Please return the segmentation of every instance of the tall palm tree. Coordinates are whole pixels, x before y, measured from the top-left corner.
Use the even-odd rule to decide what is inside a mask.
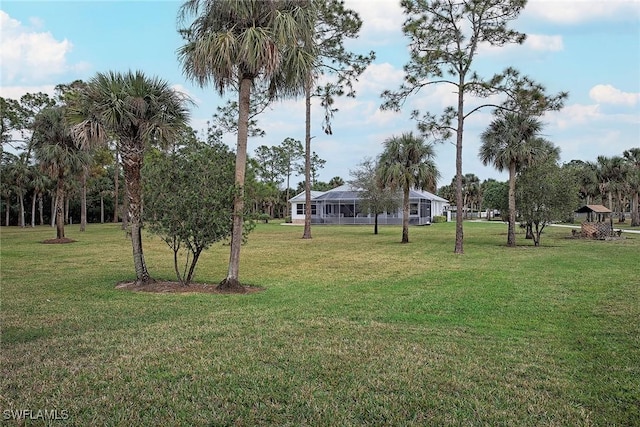
[[[11,170],[12,182],[13,182],[15,191],[17,195],[19,203],[19,225],[22,229],[26,226],[25,217],[25,208],[24,199],[27,192],[31,176],[30,177],[31,172],[28,164],[30,155],[28,152],[23,152],[18,156],[17,161],[13,163]]]
[[[519,169],[524,165],[532,163],[543,152],[541,147],[531,143],[542,129],[542,124],[537,118],[513,113],[505,113],[492,121],[489,126],[481,135],[482,144],[479,151],[479,158],[485,166],[490,163],[499,171],[509,170],[509,188],[508,192],[509,212],[507,246],[515,248],[516,196],[515,198],[516,175]]]
[[[631,199],[631,226],[640,226],[639,200],[640,186],[640,148],[632,148],[623,152],[623,156],[628,163],[630,167],[628,179],[632,196]]]
[[[625,203],[627,194],[630,192],[629,179],[629,175],[631,171],[631,168],[628,162],[621,156],[613,156],[609,165],[610,169],[611,183],[612,185],[611,190],[616,197],[616,209],[618,214],[619,222],[625,222]]]
[[[465,217],[468,217],[467,205],[468,205],[473,213],[473,205],[477,200],[479,196],[480,190],[480,180],[476,175],[472,173],[467,174],[463,175],[462,180],[463,202],[463,208]]]
[[[124,175],[129,209],[134,265],[137,281],[143,283],[151,280],[143,255],[142,236],[142,197],[141,174],[145,150],[150,143],[167,144],[175,139],[188,121],[188,98],[172,89],[167,82],[155,77],[148,77],[140,71],[129,73],[99,73],[89,81],[69,117],[74,126],[74,132],[77,138],[85,144],[107,143],[113,135],[118,140]]]
[[[214,0],[187,0],[181,8],[179,18],[182,23],[192,16],[196,16],[188,27],[180,31],[186,43],[178,50],[184,73],[203,87],[212,82],[221,95],[228,89],[238,90],[238,118],[235,181],[238,190],[234,201],[233,228],[227,277],[219,285],[223,290],[244,291],[239,281],[240,248],[243,234],[244,191],[247,151],[248,125],[252,88],[259,84],[267,88],[271,97],[297,96],[302,93],[315,64],[314,42],[313,38],[316,19],[315,1],[307,0],[250,0],[236,1]]]
[[[613,213],[614,209],[613,204],[613,182],[614,178],[613,173],[612,158],[601,155],[597,157],[595,164],[595,169],[602,200],[607,200],[608,207],[611,212],[610,219],[611,227],[613,227]]]
[[[64,228],[64,201],[66,179],[73,173],[78,170],[88,161],[86,153],[82,151],[72,135],[71,130],[65,119],[65,107],[61,106],[46,107],[39,112],[34,121],[33,146],[36,159],[41,166],[56,182],[55,212],[56,218],[56,239],[65,239]]]
[[[51,179],[37,167],[32,167],[31,172],[31,184],[33,192],[32,197],[32,211],[31,226],[35,228],[36,220],[36,202],[38,202],[39,222],[39,226],[44,224],[42,199],[44,192],[51,186]]]
[[[5,209],[5,225],[10,226],[11,202],[15,187],[13,180],[13,172],[12,170],[14,165],[18,160],[18,156],[6,151],[0,152],[0,195],[4,201],[3,205]],[[0,101],[2,101],[1,97]]]
[[[572,160],[565,165],[572,170],[578,183],[579,193],[580,200],[584,200],[584,205],[590,205],[599,194],[595,163],[579,160]]]
[[[400,189],[403,193],[403,222],[402,243],[408,243],[409,209],[409,197],[411,188],[427,189],[434,192],[440,175],[434,160],[435,152],[432,145],[426,143],[423,137],[415,136],[411,132],[391,137],[384,141],[384,150],[379,159],[379,180],[382,185],[393,190]]]

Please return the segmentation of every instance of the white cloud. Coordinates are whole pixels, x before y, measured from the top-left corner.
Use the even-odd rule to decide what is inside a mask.
[[[564,107],[561,111],[547,113],[544,117],[549,119],[550,123],[560,129],[566,129],[574,126],[592,122],[600,119],[602,116],[598,105],[573,104]]]
[[[373,34],[397,32],[401,31],[401,25],[404,21],[403,10],[399,1],[381,0],[347,0],[344,6],[357,12],[363,21],[363,31]]]
[[[56,40],[50,32],[40,32],[22,25],[20,21],[12,18],[5,12],[0,9],[0,60],[3,85],[15,83],[30,82],[51,76],[60,74],[71,68],[67,63],[67,56],[72,50],[72,43],[65,39],[61,41]],[[81,68],[86,67],[82,63]]]
[[[564,50],[564,44],[563,37],[559,35],[527,34],[527,37],[523,45],[514,44],[510,44],[503,46],[493,46],[488,43],[480,43],[478,53],[481,56],[489,55],[507,57],[512,57],[525,55],[530,58],[531,52],[556,52]]]
[[[39,86],[0,86],[0,96],[6,98],[18,100],[24,95],[28,93],[37,93],[41,92],[53,96],[55,92],[55,85],[43,85]]]
[[[610,20],[616,20],[637,19],[640,17],[640,0],[593,0],[529,0],[527,5],[526,12],[548,21],[565,24],[576,24],[578,23],[605,19]]]
[[[600,84],[593,87],[589,92],[589,97],[596,102],[600,104],[609,104],[630,106],[634,106],[640,102],[640,93],[634,93],[624,92],[611,85],[606,85]]]
[[[558,35],[547,35],[529,34],[524,44],[524,45],[530,49],[536,51],[551,51],[555,52],[564,50],[563,40],[562,36]]]
[[[375,63],[370,65],[359,78],[357,83],[354,85],[358,96],[366,94],[378,96],[386,89],[394,89],[399,88],[403,81],[404,77],[404,70],[395,67],[386,61],[385,63]]]

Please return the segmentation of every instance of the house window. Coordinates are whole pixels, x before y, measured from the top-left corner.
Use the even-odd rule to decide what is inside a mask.
[[[296,211],[297,215],[303,215],[305,214],[305,210],[306,204],[302,203],[298,203],[297,205],[296,203]],[[311,204],[311,213],[312,215],[316,215],[316,206],[315,204]]]
[[[410,215],[418,215],[418,203],[410,203],[410,207],[409,212]]]

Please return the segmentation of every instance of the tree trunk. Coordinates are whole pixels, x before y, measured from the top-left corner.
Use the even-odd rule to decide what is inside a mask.
[[[43,194],[41,193],[39,193],[38,197],[38,201],[39,221],[39,225],[44,225],[43,208]]]
[[[377,235],[378,233],[378,213],[376,213],[374,217],[374,235]]]
[[[151,281],[144,258],[142,240],[142,203],[141,180],[141,171],[143,164],[143,154],[144,146],[140,146],[132,141],[121,141],[121,143],[126,144],[126,149],[123,150],[122,157],[123,168],[125,177],[127,198],[129,207],[130,225],[134,265],[136,276],[137,283],[146,283]]]
[[[87,179],[88,171],[85,165],[83,169],[81,177],[81,210],[80,227],[80,231],[83,232],[86,230],[87,218]]]
[[[114,175],[114,205],[113,222],[118,224],[119,192],[119,156],[117,150],[116,150],[114,170],[115,170]]]
[[[468,219],[467,199],[467,197],[463,192],[463,205],[464,219]]]
[[[531,222],[527,222],[526,227],[526,234],[525,239],[534,239],[534,235],[533,231],[532,224]]]
[[[195,268],[202,250],[201,248],[195,250],[193,254],[193,258],[190,264],[188,272],[184,285],[187,286],[190,284],[193,279],[195,272]]]
[[[242,242],[243,228],[244,194],[244,188],[247,154],[248,122],[251,93],[252,79],[244,75],[240,82],[237,144],[235,174],[236,194],[234,198],[233,223],[228,273],[226,278],[218,285],[218,288],[226,291],[243,292],[244,288],[239,281],[240,250]]]
[[[311,232],[311,79],[309,78],[306,83],[305,88],[305,208],[305,216],[304,229],[302,239],[312,239]]]
[[[610,190],[608,193],[608,202],[609,206],[608,207],[611,212],[609,215],[610,223],[610,231],[613,232],[613,215],[614,217],[613,200],[612,193]]]
[[[463,218],[461,214],[463,207],[462,182],[462,151],[463,141],[464,119],[464,75],[461,73],[459,80],[458,87],[457,123],[456,136],[456,174],[455,178],[456,186],[455,190],[456,194],[456,233],[454,254],[463,254]]]
[[[57,200],[57,192],[54,196],[54,194],[51,195],[52,199],[51,206],[51,217],[50,226],[53,228],[55,225],[56,221],[56,217],[57,209],[56,211],[58,201]]]
[[[534,242],[534,246],[537,247],[540,245],[540,232],[535,232],[537,233],[532,233],[532,237]]]
[[[24,196],[21,189],[18,196],[20,210],[19,221],[19,225],[21,228],[25,228],[26,223],[25,222],[25,215]]]
[[[64,193],[64,173],[62,172],[58,174],[58,180],[56,192],[55,214],[56,220],[56,239],[62,239],[65,237],[64,228],[64,204],[65,200]]]
[[[532,232],[532,237],[534,242],[534,246],[536,247],[540,246],[540,242],[541,234],[544,228],[544,224],[541,228],[537,222],[535,225],[535,232]]]
[[[184,286],[184,280],[180,271],[179,262],[179,253],[180,245],[176,236],[174,235],[173,237],[172,235],[173,243],[171,246],[174,256],[173,255],[174,261],[174,270],[176,274],[176,276],[181,285]]]
[[[121,225],[122,230],[126,230],[128,226],[130,213],[129,212],[129,198],[130,197],[126,196],[123,203],[121,216],[122,218],[122,227]],[[125,178],[125,195],[128,194],[128,185]]]
[[[65,194],[64,201],[64,219],[66,220],[66,224],[70,224],[72,223],[72,219],[70,216],[70,196],[69,194]]]
[[[509,166],[509,180],[508,197],[509,213],[508,228],[507,247],[516,247],[515,233],[516,211],[515,191],[516,177],[516,164],[512,161]]]
[[[287,182],[285,207],[285,211],[283,217],[290,215],[291,211],[291,206],[289,201],[290,197],[290,177],[291,173],[290,168],[290,162],[288,167],[287,174]]]
[[[625,201],[623,196],[619,191],[618,194],[618,222],[620,223],[624,223],[626,219],[625,216],[624,209],[625,211],[625,205],[624,207]]]
[[[37,194],[34,190],[34,193],[32,197],[31,219],[31,227],[34,228],[35,228],[36,212],[36,206]]]
[[[104,224],[105,220],[104,209],[104,196],[101,192],[100,197],[100,212],[101,224]]]
[[[640,218],[638,205],[639,203],[639,196],[638,192],[634,192],[632,196],[631,211],[631,223],[630,225],[634,227],[639,226],[640,226]]]
[[[7,196],[5,200],[5,206],[6,210],[5,215],[5,225],[8,227],[10,224],[10,196]]]
[[[409,209],[410,205],[409,200],[409,190],[411,190],[407,187],[403,189],[403,214],[402,229],[402,239],[401,243],[409,243]]]

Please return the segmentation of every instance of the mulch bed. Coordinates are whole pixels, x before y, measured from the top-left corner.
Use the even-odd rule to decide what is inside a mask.
[[[161,293],[205,293],[220,294],[239,293],[248,294],[266,290],[261,287],[247,285],[243,286],[244,292],[230,292],[217,289],[217,284],[211,285],[203,283],[192,283],[187,286],[183,286],[180,282],[174,281],[164,281],[157,280],[143,284],[136,282],[121,282],[116,285],[116,289],[138,292]]]
[[[76,242],[75,240],[67,238],[63,238],[57,239],[49,239],[42,242],[42,243],[49,244],[61,244],[72,243]]]

